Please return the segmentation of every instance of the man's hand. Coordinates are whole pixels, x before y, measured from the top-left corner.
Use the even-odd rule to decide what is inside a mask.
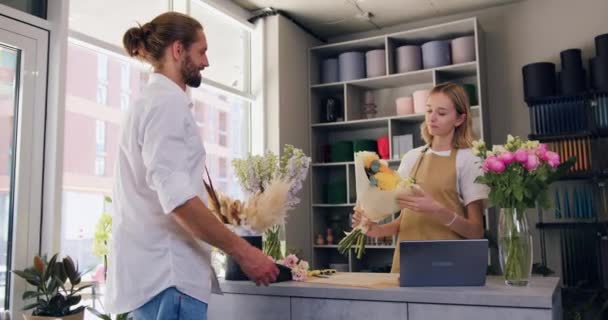
[[[238,263],[245,274],[258,285],[262,285],[266,286],[271,283],[275,282],[280,270],[276,266],[273,261],[260,250],[250,245],[241,248],[233,257]]]
[[[229,230],[215,217],[198,197],[194,197],[181,206],[175,209],[173,215],[177,222],[182,228],[190,233],[194,238],[202,240],[220,249],[233,257],[247,276],[259,285],[266,285],[275,281],[279,271],[275,264],[265,255],[258,249],[252,246],[243,239],[237,236]]]

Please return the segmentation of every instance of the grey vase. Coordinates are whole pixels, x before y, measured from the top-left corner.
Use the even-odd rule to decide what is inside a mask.
[[[456,38],[451,41],[451,53],[452,63],[456,64],[468,62],[475,61],[476,57],[475,50],[475,40],[473,36],[467,36],[463,37]]]
[[[434,68],[451,64],[450,42],[442,40],[438,40],[434,41],[427,42],[422,45],[423,65],[425,69]]]
[[[397,73],[401,73],[419,70],[422,68],[422,55],[420,46],[412,45],[404,45],[406,46],[401,46],[396,49],[396,69]]]
[[[338,82],[339,80],[339,74],[338,59],[333,58],[331,59],[327,59],[323,60],[322,64],[321,75],[322,73],[322,78],[321,82],[323,83],[327,83]]]
[[[385,50],[379,49],[377,50],[373,50],[366,52],[366,75],[369,79],[369,77],[376,77],[386,75],[386,55]]]
[[[366,70],[365,65],[365,55],[361,52],[346,52],[339,55],[339,69],[340,81],[346,81],[364,78]]]

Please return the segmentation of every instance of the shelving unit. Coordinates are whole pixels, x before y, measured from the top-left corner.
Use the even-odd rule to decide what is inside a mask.
[[[343,236],[343,231],[349,231],[351,214],[356,202],[354,168],[354,161],[325,162],[326,146],[337,142],[361,139],[376,139],[383,136],[389,136],[389,155],[393,156],[392,136],[412,134],[415,148],[424,144],[420,136],[420,125],[424,119],[424,113],[401,116],[396,115],[395,99],[402,96],[411,96],[414,91],[431,88],[437,84],[450,81],[462,84],[475,84],[478,104],[471,108],[475,130],[478,136],[487,140],[483,127],[487,120],[487,111],[483,103],[485,99],[483,64],[483,35],[476,18],[472,18],[443,24],[368,38],[314,47],[309,50],[309,71],[311,155],[312,159],[311,174],[312,202],[311,210],[312,240],[316,240],[318,234],[325,235],[327,228],[331,228],[335,239],[333,243],[320,245],[313,243],[312,266],[316,269],[348,264],[348,271],[368,271],[387,272],[391,263],[396,241],[395,237],[376,241],[370,240],[364,257],[359,261],[352,251],[347,255],[340,255],[336,245]],[[420,45],[428,41],[441,39],[445,40],[472,34],[476,40],[476,61],[396,74],[395,59],[395,49],[401,45],[408,44]],[[320,66],[323,59],[336,57],[341,53],[349,51],[365,52],[373,49],[385,49],[387,73],[383,76],[332,83],[320,83]],[[338,98],[342,103],[343,122],[322,122],[322,102],[327,97]],[[378,114],[372,119],[365,118],[362,112],[365,91],[372,91]],[[400,157],[388,159],[390,166],[396,169],[400,163]]]
[[[599,92],[589,92],[576,95],[548,97],[526,101],[529,107],[532,132],[529,137],[548,144],[551,149],[559,153],[562,160],[575,156],[577,160],[572,170],[550,188],[549,194],[555,207],[548,210],[538,210],[538,222],[536,226],[540,233],[540,242],[542,263],[555,271],[562,279],[564,287],[574,287],[581,282],[598,283],[602,276],[602,269],[599,234],[605,233],[608,219],[608,192],[606,188],[608,173],[608,110],[608,94]]]

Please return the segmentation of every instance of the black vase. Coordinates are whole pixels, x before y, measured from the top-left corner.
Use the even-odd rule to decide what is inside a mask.
[[[240,267],[236,262],[231,256],[227,256],[226,267],[226,271],[225,280],[233,280],[237,281],[246,280],[250,280],[244,273]],[[261,250],[263,245],[262,236],[242,236],[242,238],[255,247]]]
[[[343,121],[343,107],[341,102],[339,98],[333,97],[329,97],[322,100],[322,122],[330,122]]]
[[[526,100],[551,96],[556,95],[556,79],[555,64],[547,62],[542,62],[538,63],[534,63],[526,65],[522,68],[524,87],[524,96]]]

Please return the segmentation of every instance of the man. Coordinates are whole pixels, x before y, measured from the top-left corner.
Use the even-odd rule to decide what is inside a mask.
[[[113,240],[110,255],[107,300],[108,311],[115,313],[130,312],[136,320],[169,319],[206,319],[207,305],[212,289],[217,289],[217,281],[210,263],[210,244],[232,256],[240,265],[245,273],[259,285],[267,285],[276,279],[278,270],[269,258],[224,227],[212,214],[201,200],[204,196],[202,181],[205,153],[196,125],[190,110],[192,104],[186,92],[187,86],[198,87],[201,82],[200,71],[209,65],[206,55],[207,44],[201,23],[188,16],[173,12],[162,14],[142,26],[129,29],[123,37],[123,44],[129,55],[146,61],[154,67],[154,72],[131,109],[127,113],[119,146],[114,191]]]

